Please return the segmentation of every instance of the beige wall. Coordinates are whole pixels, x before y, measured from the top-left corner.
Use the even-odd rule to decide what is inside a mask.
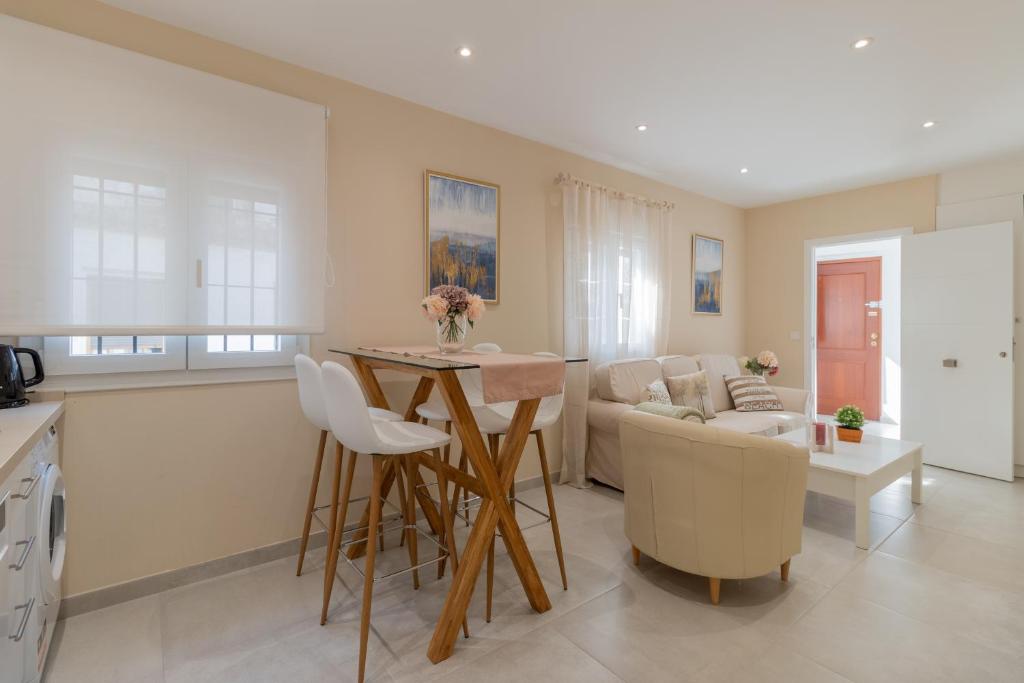
[[[917,232],[934,230],[937,180],[935,175],[918,178],[825,195],[747,210],[745,215],[746,235],[746,348],[749,353],[771,348],[779,355],[781,368],[777,384],[804,387],[805,240],[911,227]],[[791,340],[791,332],[799,332],[799,339]]]
[[[471,336],[471,341],[494,341],[515,350],[557,349],[560,343],[561,213],[553,180],[560,170],[627,191],[675,202],[673,310],[670,351],[722,350],[735,353],[743,349],[744,231],[742,210],[583,158],[87,0],[0,0],[0,12],[329,106],[329,248],[337,268],[337,286],[328,293],[327,335],[313,339],[313,354],[325,360],[328,347],[371,343],[430,342],[433,335],[416,308],[423,291],[422,174],[427,167],[498,183],[502,187],[501,298]],[[276,383],[81,394],[70,399],[64,457],[70,496],[72,533],[66,589],[71,595],[297,536],[316,434],[298,416],[293,382]],[[690,233],[696,231],[726,239],[725,316],[696,318],[689,314]],[[517,476],[532,477],[539,473],[532,445]],[[387,385],[393,397],[409,394],[408,382]],[[556,433],[548,439],[556,466],[561,456]]]

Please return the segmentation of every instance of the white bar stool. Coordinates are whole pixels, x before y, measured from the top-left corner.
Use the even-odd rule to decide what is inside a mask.
[[[354,569],[364,577],[364,587],[360,631],[359,682],[364,680],[373,587],[375,582],[409,571],[413,573],[414,587],[418,588],[418,568],[451,557],[454,572],[458,563],[447,496],[440,496],[441,513],[447,547],[437,558],[418,564],[416,540],[418,534],[441,546],[429,535],[418,530],[415,514],[415,474],[418,463],[416,454],[429,451],[438,462],[441,458],[440,449],[450,443],[450,436],[429,426],[411,422],[373,420],[358,382],[352,373],[338,363],[328,362],[323,365],[323,387],[328,421],[335,438],[351,450],[343,495],[333,519],[338,532],[330,534],[332,539],[326,570],[321,624],[325,624],[334,577],[341,548],[354,543],[366,543],[365,564],[363,570],[350,561]],[[403,467],[408,490],[405,499],[403,524],[410,561],[408,568],[380,576],[374,574],[376,548],[375,537],[381,530],[381,516],[383,469],[385,459],[392,459],[399,488]],[[358,453],[370,454],[372,463],[372,481],[369,499],[369,517],[365,538],[343,543],[343,526],[350,499],[355,463]],[[438,467],[437,476],[441,490],[447,490],[447,482],[442,470]],[[465,621],[462,626],[469,635]]]
[[[315,505],[327,439],[330,430],[323,397],[320,366],[311,358],[303,354],[297,354],[294,359],[298,384],[300,405],[307,420],[320,430],[320,436],[309,493],[299,551],[296,575],[301,576],[312,521],[314,517],[326,531],[330,526],[324,523],[317,513],[331,506],[325,505],[319,507]],[[343,451],[341,444],[336,442],[334,478],[332,488],[333,499],[336,505],[340,480]],[[402,421],[402,416],[394,412],[371,407],[370,411],[372,419],[387,421]],[[331,548],[331,538],[328,538],[327,548]]]

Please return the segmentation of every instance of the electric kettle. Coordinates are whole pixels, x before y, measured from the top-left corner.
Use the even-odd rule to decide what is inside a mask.
[[[0,409],[18,407],[30,403],[26,396],[26,388],[39,384],[44,378],[43,368],[40,356],[35,350],[27,348],[19,348],[0,344]],[[31,356],[36,373],[26,381],[18,357],[19,353]]]

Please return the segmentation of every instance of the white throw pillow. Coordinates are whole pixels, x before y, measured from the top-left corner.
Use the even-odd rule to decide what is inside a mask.
[[[701,412],[706,419],[713,419],[716,414],[714,404],[710,394],[708,378],[704,371],[671,377],[666,381],[672,404],[693,408]]]
[[[672,400],[668,389],[664,381],[660,380],[656,380],[646,387],[648,394],[648,401],[659,404],[672,405]]]
[[[780,411],[784,409],[782,402],[763,377],[752,375],[748,376],[741,376],[725,377],[725,383],[729,390],[737,412]]]

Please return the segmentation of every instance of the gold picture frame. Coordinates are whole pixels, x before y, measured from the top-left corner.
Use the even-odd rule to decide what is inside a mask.
[[[424,173],[424,280],[426,293],[439,284],[449,283],[465,287],[473,294],[479,294],[487,303],[498,304],[500,299],[500,239],[501,191],[499,185],[484,181],[427,169]],[[490,234],[493,222],[493,236]]]
[[[692,237],[691,250],[691,312],[695,315],[722,315],[724,299],[724,240],[694,233]]]

